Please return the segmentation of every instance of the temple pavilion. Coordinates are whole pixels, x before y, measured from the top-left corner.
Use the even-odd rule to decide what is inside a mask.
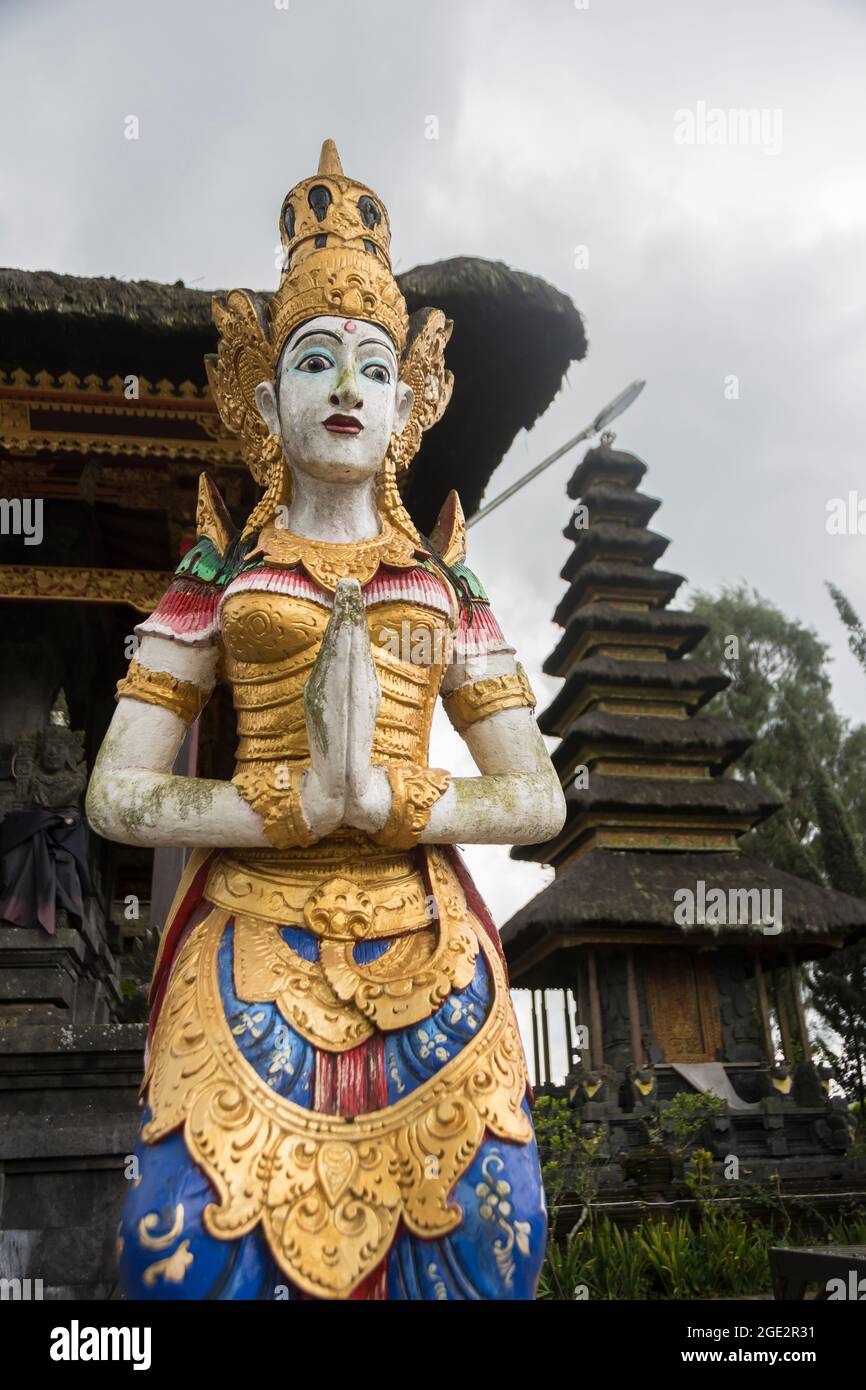
[[[670,542],[648,526],[661,503],[641,490],[646,465],[605,438],[585,455],[567,486],[577,507],[564,533],[574,546],[560,574],[567,585],[553,616],[563,633],[543,669],[564,683],[538,720],[543,733],[560,739],[553,758],[566,790],[568,814],[560,835],[545,844],[515,848],[513,856],[554,866],[554,880],[506,923],[502,933],[514,988],[530,991],[530,1064],[541,1091],[553,1083],[551,1034],[566,1035],[568,1093],[585,1118],[610,1130],[612,1155],[636,1147],[647,1131],[638,1122],[679,1091],[714,1091],[728,1106],[717,1126],[716,1153],[809,1160],[811,1174],[832,1171],[849,1140],[841,1102],[830,1099],[829,1077],[815,1066],[800,978],[801,964],[841,947],[866,930],[866,903],[756,862],[740,851],[739,838],[779,808],[761,788],[736,776],[736,761],[752,742],[746,729],[712,712],[713,700],[729,679],[693,654],[709,629],[692,614],[669,607],[684,579],[658,566]]]

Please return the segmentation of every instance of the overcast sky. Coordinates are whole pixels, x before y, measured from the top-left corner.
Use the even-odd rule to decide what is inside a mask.
[[[586,317],[591,347],[540,424],[517,441],[493,480],[495,492],[570,436],[634,376],[648,379],[644,395],[618,426],[618,442],[650,465],[644,488],[664,501],[653,525],[673,540],[663,563],[708,590],[743,579],[833,643],[836,700],[851,719],[864,718],[864,679],[847,648],[823,581],[833,579],[866,612],[866,535],[827,535],[826,502],[854,491],[865,499],[863,375],[866,364],[866,101],[866,5],[860,0],[574,0],[438,0],[432,3],[278,0],[0,0],[0,100],[5,138],[0,177],[0,265],[218,286],[274,287],[278,210],[287,187],[314,171],[322,138],[336,138],[347,172],[372,185],[390,208],[396,269],[463,253],[487,257],[545,277],[573,298]],[[559,533],[570,512],[563,487],[579,456],[574,454],[472,532],[470,557],[543,701],[557,686],[539,672],[558,635],[549,618],[564,586],[557,576],[569,548]],[[468,856],[500,924],[537,889],[547,871],[510,863],[504,849],[470,850]],[[736,126],[716,125],[726,144],[700,142],[700,111],[763,111],[757,143],[736,143]],[[467,771],[459,742],[437,725],[433,761]],[[694,143],[682,143],[684,125],[683,110],[696,119]],[[141,123],[138,141],[123,138],[131,114]]]

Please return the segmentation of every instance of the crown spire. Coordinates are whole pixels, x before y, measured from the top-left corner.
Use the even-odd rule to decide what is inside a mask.
[[[317,173],[320,175],[343,176],[343,170],[341,160],[335,142],[331,139],[326,139],[322,145]]]

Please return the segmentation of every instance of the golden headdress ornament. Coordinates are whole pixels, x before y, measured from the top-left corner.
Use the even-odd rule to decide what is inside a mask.
[[[245,460],[259,485],[268,485],[275,449],[255,402],[255,388],[261,381],[274,379],[280,353],[297,326],[323,314],[376,323],[390,335],[401,362],[400,377],[414,389],[414,407],[402,434],[393,436],[387,457],[397,475],[406,469],[419,448],[423,432],[441,418],[450,398],[454,379],[444,366],[444,351],[453,325],[439,309],[423,308],[409,318],[405,301],[391,270],[389,219],[383,203],[370,188],[345,175],[333,140],[323,142],[317,174],[298,183],[285,197],[279,218],[283,259],[280,286],[270,300],[243,288],[213,299],[213,316],[220,335],[218,355],[205,358],[209,381],[224,426],[240,437]]]

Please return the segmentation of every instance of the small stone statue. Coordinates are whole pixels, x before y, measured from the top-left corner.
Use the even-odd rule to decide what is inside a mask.
[[[11,763],[12,785],[0,792],[0,918],[17,926],[54,933],[57,905],[80,921],[90,889],[86,852],[84,819],[78,803],[87,781],[83,731],[72,731],[65,694],[62,689],[50,711],[48,724],[36,732],[23,735],[15,742]]]
[[[14,743],[11,762],[12,784],[0,792],[0,812],[31,809],[35,807],[50,808],[70,807],[77,804],[86,786],[87,772],[84,754],[84,732],[72,730],[65,694],[61,689],[49,714],[48,724],[38,731],[21,735]]]

